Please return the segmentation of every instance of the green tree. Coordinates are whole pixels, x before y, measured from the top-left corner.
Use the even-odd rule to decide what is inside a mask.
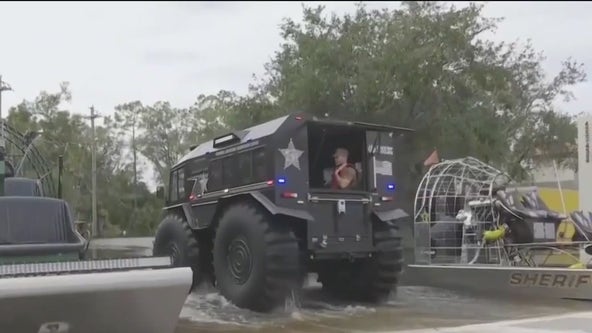
[[[216,95],[199,95],[195,103],[188,109],[189,123],[189,135],[187,138],[189,145],[196,145],[204,142],[224,133],[229,130],[229,116],[234,113],[240,98],[233,92],[222,90]]]
[[[52,170],[52,176],[57,179],[57,160],[60,155],[64,156],[63,185],[63,195],[73,209],[76,219],[90,221],[91,211],[91,129],[80,115],[72,114],[61,106],[70,99],[70,93],[66,84],[62,84],[60,91],[52,93],[43,92],[33,101],[24,101],[9,110],[8,121],[10,125],[22,133],[37,131],[41,133],[34,141],[34,145],[40,151]],[[128,171],[129,165],[125,163],[125,147],[123,139],[120,135],[120,127],[114,126],[115,122],[110,117],[106,117],[104,126],[96,126],[97,154],[97,190],[99,217],[106,225],[105,232],[112,235],[112,230],[128,228],[133,217],[131,208],[134,200],[134,182],[133,172]],[[141,182],[137,184],[143,191],[138,199],[138,210],[151,209],[143,207],[145,202],[154,205],[146,196],[154,195],[144,192],[145,185]],[[23,170],[31,169],[33,164],[41,162],[32,158],[26,159],[15,155],[14,160],[23,160]],[[137,230],[145,230],[155,222],[149,219],[137,225]],[[24,172],[26,176],[38,177],[43,175],[31,173]]]
[[[187,121],[188,117],[188,110],[173,108],[169,102],[158,102],[151,106],[145,106],[142,111],[140,118],[140,125],[143,131],[138,134],[137,142],[137,146],[139,150],[153,165],[156,171],[157,177],[157,181],[166,185],[170,169],[184,153],[186,153],[191,143],[187,140],[190,135],[190,122]]]
[[[140,114],[144,108],[140,101],[133,101],[135,102],[126,103],[115,107],[114,121],[111,123],[114,129],[118,130],[120,136],[126,137],[131,134],[128,146],[132,153],[133,186],[133,203],[131,223],[133,226],[136,222],[137,202],[138,174],[138,161],[137,157],[138,149],[136,142],[137,135],[140,119]]]
[[[125,229],[129,235],[153,235],[162,204],[142,181],[139,159],[145,157],[156,172],[158,182],[167,186],[170,169],[190,148],[231,130],[248,127],[294,111],[305,111],[317,116],[374,122],[415,128],[417,132],[410,141],[398,146],[400,159],[411,165],[422,160],[436,146],[445,159],[471,155],[509,171],[516,179],[524,179],[535,165],[555,160],[562,166],[576,168],[576,129],[573,118],[556,109],[553,103],[560,98],[572,99],[569,87],[587,79],[580,63],[567,58],[559,75],[548,79],[542,68],[543,55],[535,51],[531,44],[499,43],[484,39],[484,33],[493,32],[501,20],[483,17],[483,5],[471,4],[461,9],[438,2],[405,2],[396,10],[368,10],[361,4],[352,15],[326,15],[323,7],[303,8],[304,21],[300,24],[288,19],[280,28],[284,42],[265,68],[265,75],[249,86],[249,93],[243,97],[225,89],[214,95],[199,95],[192,106],[177,109],[164,100],[150,106],[134,101],[118,105],[113,117],[105,117],[103,126],[96,127],[98,200],[101,216],[113,234]],[[64,195],[80,219],[90,220],[91,161],[90,128],[82,116],[71,113],[63,107],[71,98],[68,84],[63,82],[57,92],[42,92],[32,101],[25,100],[9,110],[8,121],[16,130],[33,139],[35,132],[40,133],[33,141],[54,170],[58,156],[64,155]],[[420,172],[410,166],[409,181],[406,200],[413,194]],[[27,161],[25,154],[9,144],[9,152],[14,160]],[[23,174],[36,175],[31,165],[21,162]],[[129,150],[132,154],[132,161],[127,160]]]
[[[497,43],[481,38],[485,32],[493,32],[500,19],[483,18],[481,5],[471,4],[461,9],[436,2],[404,2],[399,10],[368,10],[360,4],[354,15],[325,17],[323,7],[305,8],[303,24],[287,19],[281,29],[284,43],[271,62],[266,65],[266,78],[254,88],[258,94],[274,102],[277,112],[265,115],[271,117],[297,109],[306,110],[316,115],[377,122],[410,127],[418,130],[407,159],[419,162],[436,145],[446,159],[471,155],[509,170],[519,179],[524,177],[535,154],[530,144],[536,136],[541,137],[547,122],[554,122],[552,115],[559,115],[552,105],[559,96],[568,94],[568,87],[586,79],[581,64],[568,59],[559,75],[547,81],[541,64],[542,56],[534,51],[531,45],[520,47],[515,43]]]

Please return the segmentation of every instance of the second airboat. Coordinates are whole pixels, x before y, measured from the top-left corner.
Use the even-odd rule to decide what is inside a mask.
[[[548,208],[538,194],[536,188],[517,188],[507,174],[472,157],[439,162],[426,173],[417,189],[414,213],[415,263],[408,266],[408,273],[413,276],[412,284],[476,292],[571,299],[592,300],[592,214],[579,211],[561,214]]]

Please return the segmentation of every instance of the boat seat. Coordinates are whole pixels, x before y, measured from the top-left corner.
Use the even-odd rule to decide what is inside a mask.
[[[86,244],[86,240],[75,230],[69,206],[66,201],[49,197],[19,196],[0,197],[0,255],[18,255],[49,254],[82,250]]]
[[[539,196],[535,190],[534,190],[523,193],[521,195],[522,204],[527,208],[532,209],[540,209],[544,210],[548,209],[547,205],[542,200],[539,200]]]
[[[507,192],[501,190],[496,193],[496,198],[500,200],[503,205],[507,207],[510,211],[518,216],[523,219],[533,219],[541,221],[556,221],[560,218],[548,210],[534,209],[525,207],[520,200],[516,200],[516,197],[507,193]]]
[[[39,181],[35,179],[16,177],[10,177],[5,179],[5,186],[4,190],[5,192],[5,196],[42,196],[41,189]]]
[[[567,216],[558,212],[549,209],[536,190],[533,190],[522,194],[520,198],[522,203],[525,208],[530,209],[546,211],[549,218],[555,220],[563,220],[567,219]]]
[[[570,214],[573,221],[578,227],[578,228],[584,235],[588,240],[592,240],[592,212],[575,211]]]

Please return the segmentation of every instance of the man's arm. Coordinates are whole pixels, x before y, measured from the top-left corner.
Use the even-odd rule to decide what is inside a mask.
[[[345,188],[350,185],[350,183],[354,180],[356,173],[351,167],[345,167],[342,171],[342,176],[336,175],[338,184],[341,189]]]

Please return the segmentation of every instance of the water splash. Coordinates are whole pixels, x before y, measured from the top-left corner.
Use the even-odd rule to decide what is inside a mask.
[[[548,304],[541,301],[531,302],[527,299],[498,300],[491,297],[484,298],[477,295],[426,287],[401,286],[388,303],[380,305],[346,302],[333,299],[322,292],[320,286],[311,275],[303,291],[289,299],[280,307],[271,313],[261,314],[238,308],[221,296],[214,287],[202,287],[188,296],[186,303],[181,312],[181,322],[177,330],[178,333],[251,332],[265,333],[286,332],[365,332],[390,331],[401,329],[456,326],[492,320],[519,318],[534,315],[555,314],[567,311],[587,311],[590,304],[581,302],[562,302],[554,301]],[[119,250],[117,257],[133,256],[142,255],[144,251],[151,252],[152,238],[142,239],[126,238],[128,239],[100,239],[92,246],[101,252],[108,252],[111,257]]]
[[[319,297],[318,291],[300,294],[294,293],[286,299],[284,306],[280,307],[269,313],[259,313],[239,308],[234,305],[221,295],[212,287],[202,287],[190,294],[181,312],[180,318],[190,321],[197,326],[230,325],[236,327],[257,329],[267,327],[279,327],[292,322],[303,322],[318,321],[329,318],[341,318],[375,312],[375,308],[367,307],[362,305],[342,304],[341,305]]]

